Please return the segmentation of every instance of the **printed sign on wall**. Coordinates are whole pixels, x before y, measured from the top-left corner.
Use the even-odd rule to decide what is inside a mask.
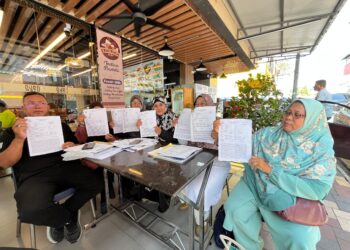
[[[110,34],[99,29],[96,29],[97,38],[98,60],[98,68],[100,88],[102,100],[104,107],[124,107],[124,97],[123,74],[122,54],[121,47],[121,41],[120,37]]]

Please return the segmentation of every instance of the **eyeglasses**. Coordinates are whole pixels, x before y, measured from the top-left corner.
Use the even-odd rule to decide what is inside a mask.
[[[296,119],[298,119],[303,118],[307,115],[298,113],[297,112],[293,113],[292,111],[288,110],[284,112],[284,116],[289,117],[291,114],[293,118]]]
[[[35,106],[36,106],[40,107],[45,106],[49,104],[46,102],[29,102],[23,105],[27,106],[25,107],[31,108]]]

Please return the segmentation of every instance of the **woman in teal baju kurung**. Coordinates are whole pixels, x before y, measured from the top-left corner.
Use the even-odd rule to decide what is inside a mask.
[[[244,175],[231,193],[225,204],[226,217],[224,223],[224,228],[234,232],[236,240],[248,250],[262,249],[263,242],[259,235],[263,218],[273,239],[276,249],[280,250],[291,249],[299,250],[306,249],[316,249],[316,245],[320,238],[319,226],[308,226],[287,221],[279,217],[274,211],[283,210],[295,204],[297,197],[313,200],[323,200],[331,188],[336,173],[333,146],[333,140],[329,130],[323,105],[314,100],[301,99],[292,103],[283,116],[282,125],[275,127],[268,127],[260,130],[254,135],[253,144],[253,156],[245,167]]]

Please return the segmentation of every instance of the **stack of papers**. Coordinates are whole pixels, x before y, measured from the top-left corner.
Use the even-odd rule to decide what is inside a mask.
[[[139,151],[152,146],[156,145],[159,142],[155,139],[143,138],[134,138],[136,139],[132,139],[118,140],[113,142],[112,145],[124,150],[129,151]]]
[[[177,163],[182,163],[188,160],[194,156],[202,150],[201,148],[183,145],[178,145],[168,144],[167,146],[159,148],[148,153],[150,156],[161,159],[166,160]]]
[[[112,146],[114,145],[102,143],[96,143],[93,149],[81,150],[84,145],[80,145],[72,147],[65,149],[66,153],[62,154],[63,160],[64,161],[68,161],[86,158],[98,160],[102,160],[106,158],[114,155],[122,151],[120,148],[116,148]]]

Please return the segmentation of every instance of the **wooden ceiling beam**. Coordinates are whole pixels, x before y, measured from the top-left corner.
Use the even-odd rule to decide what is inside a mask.
[[[54,8],[55,8],[61,3],[60,0],[48,0],[48,5],[49,5]]]
[[[85,1],[85,3],[81,5],[79,9],[74,11],[74,13],[77,18],[81,18],[85,16],[87,12],[93,8],[98,4],[100,0],[87,0],[89,1]]]
[[[102,26],[108,22],[109,22],[110,19],[101,19],[97,20],[96,19],[98,17],[100,17],[100,15],[119,15],[124,11],[129,11],[127,12],[131,13],[131,11],[126,5],[121,3],[111,10],[105,13],[102,13],[97,16],[97,15],[95,15],[95,19],[88,19],[91,20],[96,20],[95,22],[95,25],[99,27]],[[131,0],[132,3],[135,4],[139,1],[137,0]]]
[[[0,48],[2,48],[5,37],[6,39],[5,35],[7,34],[11,21],[15,9],[18,5],[17,4],[9,0],[6,0],[5,2],[4,9],[4,13],[6,13],[6,15],[3,15],[2,26],[1,24],[0,31],[1,36],[0,43]]]
[[[180,36],[182,35],[175,36],[170,39],[168,39],[168,45],[175,50],[176,49],[186,45],[186,44],[191,43],[191,44],[203,39],[212,38],[214,39],[211,32],[206,29],[202,27],[198,28],[195,28],[196,32],[185,37]],[[164,45],[164,39],[154,39],[155,41],[148,46],[159,49],[160,48]],[[185,33],[189,30],[184,30]]]
[[[160,17],[167,14],[175,9],[184,5],[183,1],[180,1],[176,0],[172,2],[163,7],[161,10],[157,11],[154,15],[150,16],[151,19],[155,19],[155,20]],[[130,24],[119,32],[117,33],[121,34],[125,34],[134,30],[134,28],[132,24]],[[188,6],[187,9],[189,9]]]
[[[199,22],[195,22],[185,26],[183,26],[167,34],[162,35],[164,34],[159,35],[159,33],[155,35],[149,36],[146,39],[139,41],[151,47],[155,46],[151,44],[164,44],[164,35],[167,35],[169,44],[178,42],[175,40],[177,39],[184,40],[186,36],[194,35],[202,31],[207,31],[207,29]]]
[[[176,31],[184,27],[189,25],[193,25],[195,23],[199,23],[199,19],[195,17],[192,13],[188,12],[187,12],[180,16],[184,19],[177,18],[174,18],[169,21],[164,23],[165,24],[172,27],[175,31],[166,30],[158,27],[146,25],[151,28],[146,31],[142,31],[140,38],[138,38],[134,36],[131,37],[136,40],[138,41],[136,42],[140,42],[144,43],[148,41],[153,37],[161,37],[168,36],[168,37]]]
[[[28,17],[29,19],[33,11],[32,10],[32,9],[27,8],[23,8],[19,17],[18,20],[14,20],[16,27],[13,31],[10,38],[13,42],[11,42],[7,43],[7,45],[2,56],[2,61],[5,62],[9,56],[13,49],[13,48],[17,47],[15,41],[17,41],[24,28],[25,23],[26,24]]]
[[[66,2],[62,8],[62,11],[66,12],[64,13],[71,12],[74,8],[80,1],[81,0],[68,0],[68,2]]]
[[[155,21],[162,23],[171,27],[175,24],[182,21],[181,20],[183,15],[185,16],[184,19],[193,16],[193,13],[189,10],[187,6],[183,5],[167,14],[158,18],[154,18]],[[125,30],[124,28],[122,31],[118,32],[118,34],[122,34],[127,37],[136,37],[132,23],[131,25],[126,26],[131,30],[127,32],[123,31]],[[155,26],[149,25],[143,25],[142,28],[141,37],[150,33],[153,28],[155,28]],[[163,30],[162,28],[156,27],[157,28]]]

